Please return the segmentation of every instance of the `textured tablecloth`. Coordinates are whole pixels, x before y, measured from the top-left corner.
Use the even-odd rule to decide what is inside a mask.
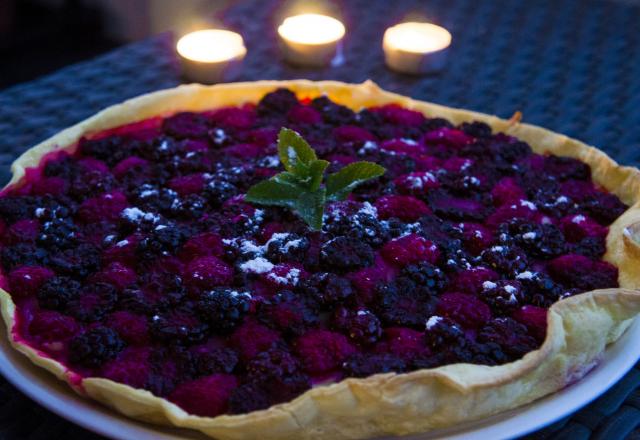
[[[341,66],[317,70],[291,68],[280,62],[275,33],[281,2],[272,0],[246,1],[224,12],[224,22],[244,35],[249,52],[236,80],[303,78],[359,82],[371,78],[387,89],[416,98],[508,117],[516,110],[522,111],[526,122],[538,124],[598,146],[623,164],[640,165],[640,7],[615,2],[554,0],[396,0],[392,1],[364,0],[343,1],[344,20],[348,28],[345,44],[345,61]],[[0,91],[0,179],[4,184],[10,176],[9,165],[22,152],[37,142],[107,106],[149,91],[175,86],[181,82],[171,35],[160,36],[129,45],[95,59],[68,67],[44,78]],[[601,439],[640,438],[634,430],[640,423],[640,370],[636,367],[605,395],[578,413],[530,437],[542,439]],[[387,26],[397,22],[408,14],[438,22],[452,31],[453,42],[445,69],[437,75],[414,77],[397,74],[385,69],[381,49],[382,33]],[[98,437],[68,423],[34,404],[8,384],[0,379],[0,439],[89,439]]]

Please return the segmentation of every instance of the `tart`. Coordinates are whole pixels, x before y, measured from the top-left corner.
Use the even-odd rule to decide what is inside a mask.
[[[640,171],[619,165],[597,149],[539,127],[422,102],[383,91],[370,81],[359,85],[298,80],[179,87],[142,96],[107,109],[30,149],[13,164],[13,178],[0,197],[2,312],[13,347],[78,391],[134,419],[195,429],[215,438],[361,438],[422,432],[492,415],[550,394],[585,376],[640,311],[640,250],[636,244]],[[280,207],[256,205],[245,200],[246,190],[281,170],[274,141],[282,126],[300,132],[334,171],[360,159],[384,165],[386,174],[355,189],[346,200],[326,204],[321,230],[312,229],[293,211]]]

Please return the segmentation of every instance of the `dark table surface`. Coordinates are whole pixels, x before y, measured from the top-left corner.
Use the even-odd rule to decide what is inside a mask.
[[[613,1],[529,0],[396,0],[392,1],[357,0],[341,2],[348,31],[345,46],[345,62],[341,66],[317,70],[295,69],[280,62],[274,30],[283,11],[280,0],[258,0],[239,3],[223,13],[226,24],[243,34],[249,52],[235,80],[306,78],[359,82],[371,78],[386,89],[421,99],[507,117],[519,109],[527,122],[538,124],[598,146],[623,164],[640,165],[640,7]],[[182,82],[171,35],[160,36],[124,47],[98,58],[69,67],[38,80],[0,91],[0,179],[4,184],[10,177],[9,165],[23,150],[109,105],[146,92],[177,85]],[[569,417],[529,437],[539,439],[605,439],[640,438],[636,429],[640,424],[640,370],[637,366],[601,398]],[[416,77],[397,75],[384,67],[380,42],[385,28],[410,14],[439,23],[451,30],[454,38],[446,68],[438,74]],[[69,423],[35,404],[0,378],[0,439],[89,439],[101,438]]]

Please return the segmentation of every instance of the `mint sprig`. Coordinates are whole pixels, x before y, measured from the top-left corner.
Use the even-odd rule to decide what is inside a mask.
[[[245,197],[246,201],[258,204],[284,207],[293,210],[312,228],[318,230],[322,227],[324,208],[327,202],[345,200],[351,191],[364,182],[382,176],[386,170],[381,166],[371,162],[363,161],[352,163],[344,167],[337,172],[328,175],[325,182],[325,172],[330,163],[326,160],[318,159],[315,150],[296,132],[287,128],[282,128],[278,137],[278,150],[279,158],[285,169],[270,179],[260,182],[249,189]]]

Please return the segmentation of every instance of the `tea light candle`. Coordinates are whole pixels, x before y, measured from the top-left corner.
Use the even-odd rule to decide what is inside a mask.
[[[288,61],[294,64],[308,66],[324,66],[333,62],[340,57],[341,43],[345,33],[345,27],[340,21],[330,16],[315,14],[304,14],[286,18],[278,28],[278,32],[284,57]]]
[[[444,64],[448,47],[450,46],[452,38],[450,33],[442,27],[429,23],[407,22],[388,28],[385,32],[383,40],[383,48],[385,55],[385,60],[388,67],[401,73],[420,74],[441,69]]]
[[[232,31],[216,29],[208,29],[189,33],[180,38],[177,44],[177,50],[182,64],[185,77],[191,81],[210,84],[223,81],[226,76],[239,65],[247,52],[241,35]]]

